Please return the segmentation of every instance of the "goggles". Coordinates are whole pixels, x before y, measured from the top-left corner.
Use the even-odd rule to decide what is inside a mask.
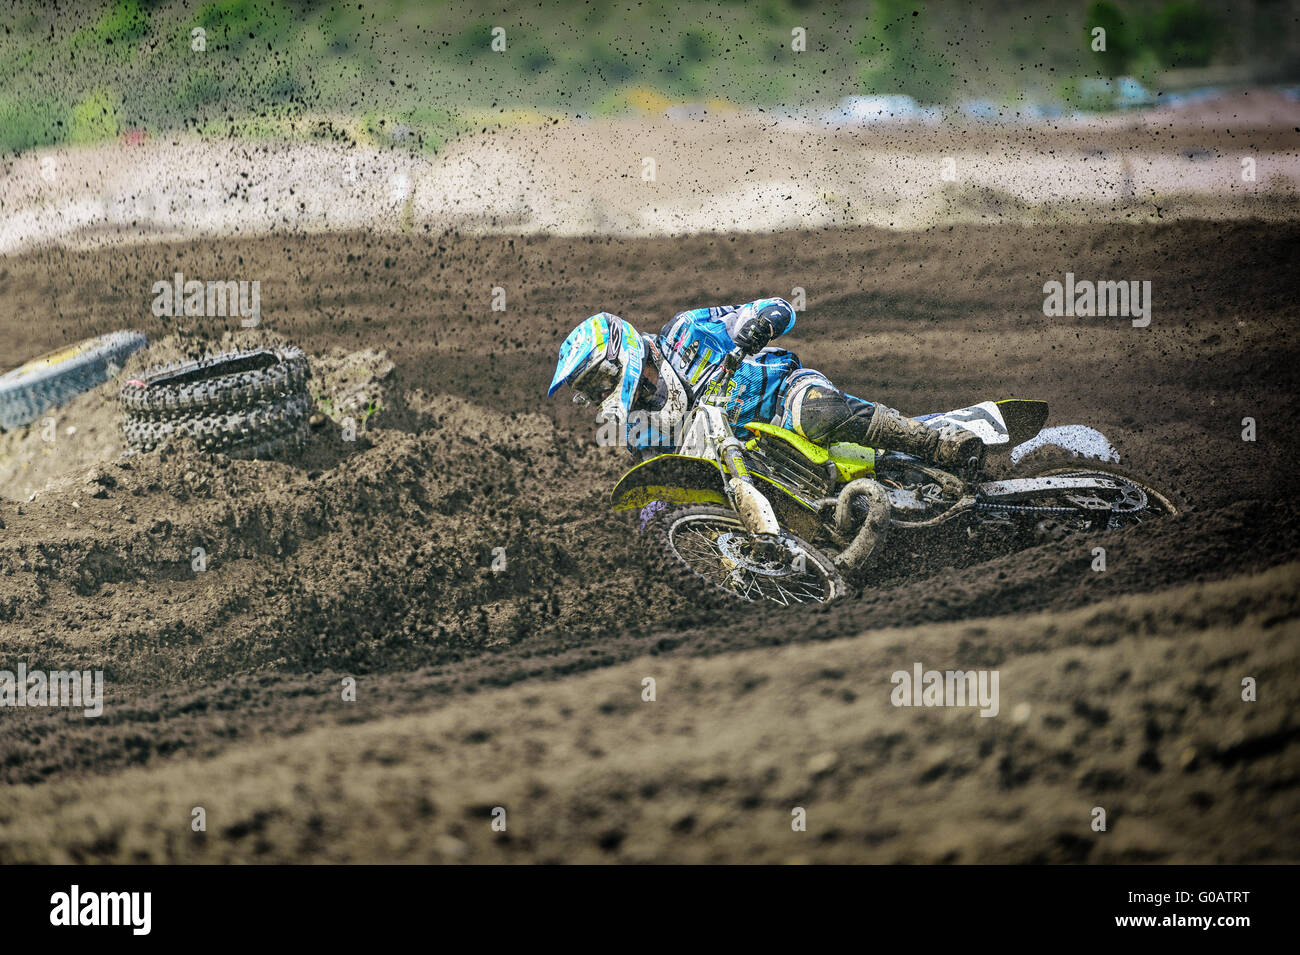
[[[574,403],[585,405],[601,402],[622,385],[622,370],[618,363],[606,358],[594,363],[571,383]]]

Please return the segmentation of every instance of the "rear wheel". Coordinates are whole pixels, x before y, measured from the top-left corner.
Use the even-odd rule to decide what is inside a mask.
[[[1165,516],[1177,515],[1183,510],[1175,496],[1115,465],[1060,452],[1023,460],[1014,470],[1013,477],[1046,477],[1101,478],[1113,484],[1111,488],[1073,492],[1048,492],[1041,499],[1022,502],[1031,508],[1042,507],[1042,516],[1037,522],[1037,532],[1043,539],[1057,539],[1076,530],[1116,530]]]
[[[126,383],[121,391],[120,400],[128,414],[149,420],[210,416],[244,411],[276,400],[285,395],[306,393],[310,370],[305,354],[298,347],[286,346],[279,348],[262,348],[233,352],[156,368]]]
[[[756,602],[769,601],[782,605],[826,603],[843,596],[847,587],[831,560],[810,544],[789,532],[772,541],[760,541],[751,536],[735,512],[722,507],[694,506],[674,511],[654,521],[654,541],[672,568],[697,583],[707,584],[712,592],[734,601]]]

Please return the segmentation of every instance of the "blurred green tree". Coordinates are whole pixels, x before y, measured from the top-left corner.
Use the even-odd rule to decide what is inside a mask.
[[[1126,75],[1138,52],[1138,43],[1134,26],[1116,5],[1106,0],[1096,0],[1089,9],[1086,17],[1084,41],[1092,59],[1087,62],[1095,65],[1098,75],[1111,78]],[[1094,32],[1098,28],[1104,30],[1104,50],[1094,49],[1096,38]]]
[[[95,33],[105,44],[130,44],[146,36],[150,31],[150,20],[149,13],[141,7],[139,0],[116,0],[95,24]]]
[[[105,88],[99,88],[90,92],[73,106],[69,115],[69,140],[74,143],[84,143],[113,138],[120,134],[122,127],[116,95]]]
[[[921,14],[921,4],[915,0],[877,0],[872,9],[867,28],[858,46],[859,51],[869,59],[869,64],[860,73],[861,82],[868,92],[879,94],[903,94],[911,96],[920,103],[938,103],[948,99],[954,86],[952,63],[934,47],[927,37],[924,18]]]
[[[1216,52],[1220,33],[1217,18],[1198,4],[1184,0],[1175,0],[1164,5],[1155,16],[1149,31],[1152,44],[1161,62],[1168,67],[1204,67],[1210,64]]]

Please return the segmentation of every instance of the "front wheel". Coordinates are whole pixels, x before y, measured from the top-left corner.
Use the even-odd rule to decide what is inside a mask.
[[[656,520],[654,542],[671,567],[697,583],[706,583],[715,595],[724,594],[730,599],[750,602],[769,601],[782,605],[827,603],[844,595],[847,586],[829,558],[802,539],[785,531],[774,541],[758,541],[746,529],[736,513],[726,508],[694,505],[674,511]]]

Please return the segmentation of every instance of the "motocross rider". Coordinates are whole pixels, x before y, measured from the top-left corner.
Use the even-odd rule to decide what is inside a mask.
[[[734,427],[760,420],[787,428],[820,445],[845,442],[906,453],[944,469],[960,469],[982,461],[984,448],[978,436],[959,428],[938,430],[887,407],[840,391],[820,372],[803,367],[794,353],[768,344],[795,327],[795,310],[781,298],[766,298],[740,305],[696,308],[677,313],[656,336],[640,333],[627,322],[607,312],[598,313],[577,326],[560,346],[559,360],[547,397],[567,383],[573,389],[575,402],[599,404],[602,415],[622,423],[624,444],[640,459],[680,447],[683,439],[678,427],[691,406],[700,397],[729,352],[737,348],[745,357],[732,376],[726,412]]]

